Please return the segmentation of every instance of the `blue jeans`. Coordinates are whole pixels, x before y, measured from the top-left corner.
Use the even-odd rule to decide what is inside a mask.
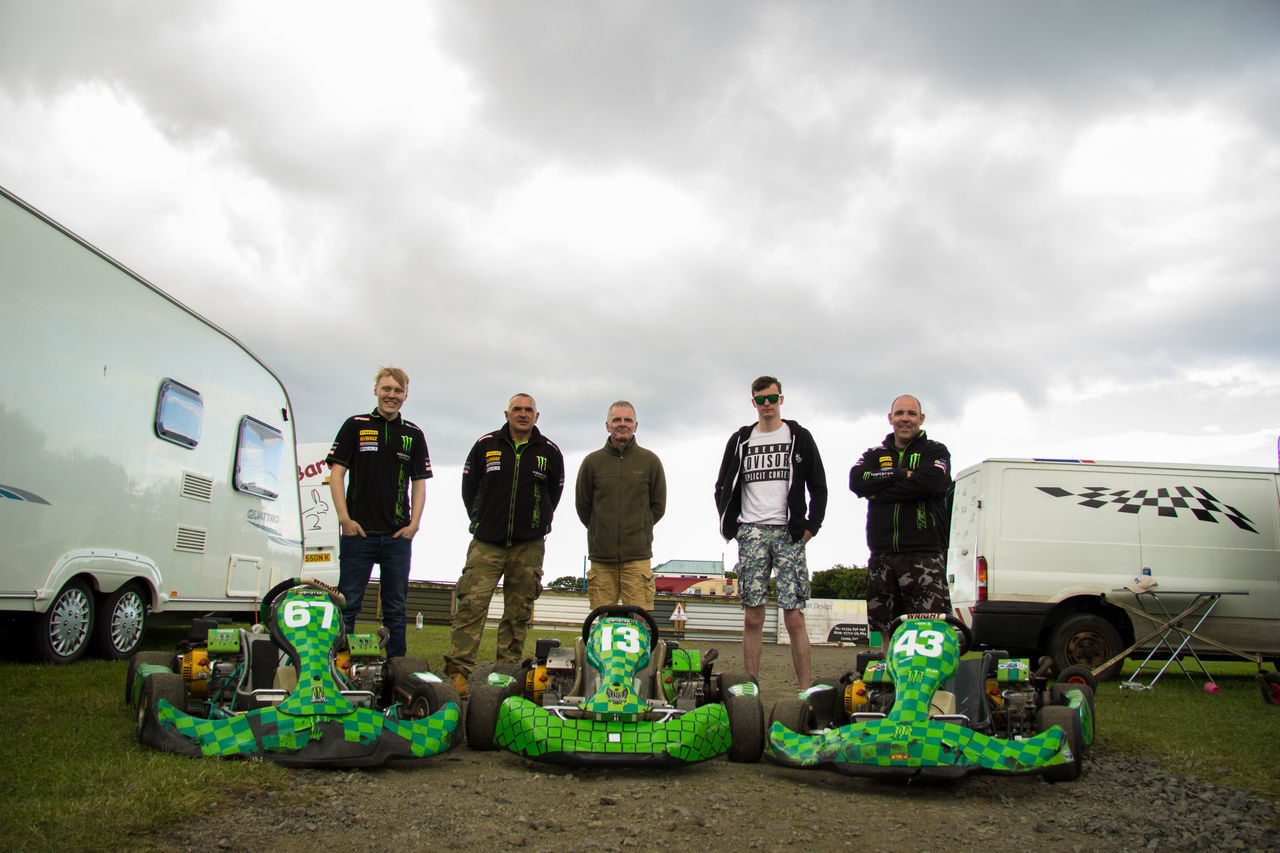
[[[406,603],[411,557],[411,539],[388,535],[340,536],[339,575],[338,588],[345,598],[344,620],[347,633],[353,633],[374,562],[380,567],[383,624],[389,632],[388,645],[386,651],[388,657],[403,657],[406,652]]]

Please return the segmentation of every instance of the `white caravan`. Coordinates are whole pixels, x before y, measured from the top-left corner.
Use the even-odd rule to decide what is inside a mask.
[[[336,586],[339,574],[338,558],[340,533],[336,512],[333,507],[329,483],[330,467],[325,461],[331,447],[330,443],[305,443],[297,446],[298,483],[300,495],[304,546],[305,575]]]
[[[107,658],[126,658],[138,647],[150,613],[251,612],[270,587],[301,572],[302,548],[291,403],[280,380],[241,343],[0,187],[0,416],[0,616],[30,624],[40,656],[55,663],[75,661],[91,647]]]
[[[1148,570],[1164,603],[1180,608],[1191,600],[1168,593],[1185,592],[1248,593],[1223,595],[1202,628],[1204,635],[1232,647],[1274,660],[1280,657],[1280,504],[1277,469],[1069,460],[990,459],[962,471],[956,476],[948,567],[952,601],[958,615],[973,628],[976,641],[1023,653],[1052,655],[1057,670],[1075,663],[1097,668],[1151,630],[1151,623],[1130,615],[1106,599],[1136,602],[1124,589]],[[1195,641],[1193,645],[1202,657],[1221,657],[1219,650]],[[1119,662],[1102,675],[1110,678],[1119,668]]]

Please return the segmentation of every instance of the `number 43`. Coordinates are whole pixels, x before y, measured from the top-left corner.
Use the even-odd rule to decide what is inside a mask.
[[[941,657],[945,636],[943,632],[931,629],[918,631],[914,629],[903,631],[894,645],[893,650],[895,654],[910,656],[919,655],[932,658]]]

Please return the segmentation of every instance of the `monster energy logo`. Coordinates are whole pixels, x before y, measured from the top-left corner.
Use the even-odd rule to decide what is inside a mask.
[[[913,470],[917,469],[919,465],[921,457],[921,453],[914,453],[910,455],[908,467]]]
[[[545,472],[547,468],[547,458],[540,455],[536,457],[536,462],[538,470]]]
[[[405,453],[410,453],[413,441],[413,437],[405,434],[402,438],[402,448]]]

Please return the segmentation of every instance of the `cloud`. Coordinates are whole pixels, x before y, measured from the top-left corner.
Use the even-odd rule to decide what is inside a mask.
[[[1279,12],[1272,2],[1205,3],[971,3],[573,2],[552,4],[310,3],[80,3],[13,0],[0,15],[0,182],[244,340],[286,380],[303,441],[328,441],[342,418],[367,405],[375,367],[399,363],[414,377],[406,412],[426,429],[438,466],[459,462],[477,435],[500,424],[507,397],[518,389],[537,394],[547,431],[574,455],[599,444],[601,407],[617,397],[635,400],[651,446],[673,457],[672,487],[689,521],[666,521],[695,558],[720,549],[706,507],[723,437],[752,416],[745,390],[757,374],[782,377],[791,414],[816,431],[836,484],[855,450],[881,438],[886,404],[903,390],[920,395],[960,467],[989,455],[1047,455],[1270,463],[1279,420],[1280,122],[1273,107],[1280,84]],[[815,548],[824,560],[860,548],[859,505],[842,493],[835,525]]]

